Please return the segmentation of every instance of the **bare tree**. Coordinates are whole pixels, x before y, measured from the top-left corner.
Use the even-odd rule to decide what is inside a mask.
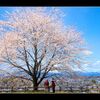
[[[8,17],[7,20],[1,20],[0,23],[1,33],[3,34],[1,38],[0,39],[0,61],[2,64],[5,63],[11,67],[19,70],[24,72],[31,77],[31,81],[33,82],[33,89],[36,90],[38,89],[38,85],[43,81],[43,79],[48,77],[48,72],[56,70],[60,72],[61,71],[70,71],[75,67],[80,67],[83,61],[82,56],[82,52],[84,49],[84,42],[81,36],[80,32],[78,32],[73,28],[67,28],[64,24],[62,20],[62,13],[59,12],[59,10],[53,8],[52,10],[36,7],[38,8],[19,8],[13,12],[12,13],[8,13]]]

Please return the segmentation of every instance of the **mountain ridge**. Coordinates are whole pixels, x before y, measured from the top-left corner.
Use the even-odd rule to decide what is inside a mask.
[[[82,76],[100,76],[100,72],[83,72],[77,71],[76,74]]]

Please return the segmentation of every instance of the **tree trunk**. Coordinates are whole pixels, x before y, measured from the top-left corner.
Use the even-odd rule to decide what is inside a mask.
[[[38,89],[38,85],[36,83],[33,85],[33,88],[36,92]]]
[[[36,80],[33,80],[33,91],[37,91],[38,89],[38,85]]]

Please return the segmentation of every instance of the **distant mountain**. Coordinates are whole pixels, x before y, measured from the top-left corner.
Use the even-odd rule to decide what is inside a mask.
[[[100,76],[100,72],[83,72],[77,71],[77,73],[76,71],[77,75],[84,76]]]
[[[95,76],[93,77],[97,76],[100,77],[100,72],[86,72],[76,71],[76,73],[75,71],[76,75],[81,76],[85,76],[90,77],[88,76],[92,77]],[[69,76],[69,77],[71,76],[66,73],[65,73],[57,72],[59,73],[49,72],[47,76],[51,76],[55,75],[53,76],[57,75],[58,77],[62,76],[66,76],[64,77]],[[22,72],[19,72],[15,74],[17,75],[15,76],[19,75],[17,76],[22,75],[23,75],[28,78],[30,78],[29,75],[25,74]],[[5,77],[9,76],[9,75],[2,73],[0,73],[0,77]]]
[[[0,73],[0,79],[2,77],[3,78],[9,76],[6,74]]]

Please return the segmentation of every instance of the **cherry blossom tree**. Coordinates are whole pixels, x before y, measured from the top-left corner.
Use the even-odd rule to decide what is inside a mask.
[[[33,89],[36,90],[38,89],[38,86],[43,80],[44,79],[48,77],[48,73],[53,71],[56,70],[59,72],[68,71],[72,71],[74,66],[75,67],[80,67],[83,61],[82,56],[83,56],[82,52],[84,49],[84,41],[82,37],[80,32],[78,32],[75,28],[69,27],[69,28],[65,25],[64,24],[63,19],[63,15],[61,11],[52,7],[51,9],[38,7],[36,8],[19,8],[15,10],[11,13],[7,13],[7,19],[5,20],[0,20],[0,31],[2,35],[1,34],[0,41],[0,63],[2,64],[6,64],[12,68],[17,69],[24,72],[31,77],[31,81],[33,82]]]

